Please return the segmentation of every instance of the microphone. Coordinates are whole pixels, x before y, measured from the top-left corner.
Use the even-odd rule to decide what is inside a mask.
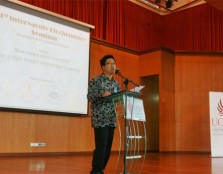
[[[115,70],[115,74],[119,74],[120,72],[120,70],[116,68]]]
[[[131,80],[122,75],[119,69],[116,68],[115,70],[115,74],[116,74],[123,78],[124,79],[124,83],[126,87],[127,90],[128,88],[127,86],[128,84],[130,82],[134,85],[139,87],[141,85],[139,85],[135,83]]]

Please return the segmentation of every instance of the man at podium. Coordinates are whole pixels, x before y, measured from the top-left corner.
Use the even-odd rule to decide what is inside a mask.
[[[116,63],[115,59],[113,55],[105,55],[100,61],[100,65],[102,69],[102,74],[99,75],[91,80],[89,83],[87,96],[89,101],[91,102],[92,116],[92,127],[94,128],[95,142],[95,149],[93,153],[92,167],[91,174],[103,174],[103,171],[105,168],[109,159],[112,146],[113,138],[114,134],[114,130],[116,126],[116,115],[114,105],[112,101],[108,99],[103,101],[103,97],[105,97],[120,91],[120,86],[117,81],[112,77],[115,72],[116,68]]]

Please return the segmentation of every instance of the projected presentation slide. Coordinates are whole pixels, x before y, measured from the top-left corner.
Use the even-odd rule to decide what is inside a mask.
[[[5,6],[0,3],[0,91],[0,108],[6,108],[31,110],[80,114],[87,114],[88,103],[86,98],[87,93],[89,74],[89,51],[90,29],[84,26],[67,21],[61,22],[62,18],[57,22],[57,18],[31,10],[22,11],[23,7],[12,5],[12,7]],[[32,13],[27,13],[27,11]]]

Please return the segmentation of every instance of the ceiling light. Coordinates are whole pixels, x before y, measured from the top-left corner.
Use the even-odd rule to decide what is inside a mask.
[[[166,0],[166,8],[171,8],[172,6],[173,0]]]

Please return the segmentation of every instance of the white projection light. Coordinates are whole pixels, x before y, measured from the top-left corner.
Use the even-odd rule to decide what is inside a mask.
[[[22,6],[4,1],[0,1],[0,56],[0,108],[19,109],[31,111],[38,111],[74,114],[87,114],[88,102],[86,97],[87,93],[89,74],[89,54],[90,28],[77,23],[68,21],[58,17],[43,13],[33,9],[29,9]]]

